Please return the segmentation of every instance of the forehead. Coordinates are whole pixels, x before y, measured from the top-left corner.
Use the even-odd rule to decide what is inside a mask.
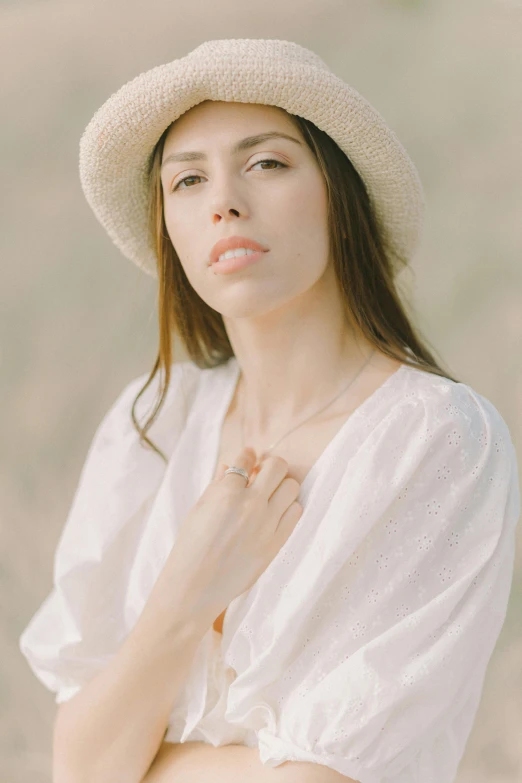
[[[298,131],[295,122],[283,109],[271,105],[206,100],[190,109],[173,122],[168,131],[165,142],[165,151],[172,149],[179,144],[191,142],[193,144],[214,140],[220,136],[225,140],[233,140],[249,133],[261,133],[268,130],[292,131],[295,136]]]

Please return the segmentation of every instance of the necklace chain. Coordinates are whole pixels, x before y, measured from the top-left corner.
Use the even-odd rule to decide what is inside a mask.
[[[312,418],[318,415],[336,401],[354,382],[369,362],[372,356],[375,352],[375,348],[370,354],[368,358],[352,379],[350,381],[347,386],[342,389],[333,399],[319,410],[311,415],[284,434],[281,438],[273,443],[268,449],[263,452],[262,457],[269,453],[277,444],[293,431],[307,422]],[[244,409],[241,421],[242,442],[245,443],[244,422],[245,422]]]

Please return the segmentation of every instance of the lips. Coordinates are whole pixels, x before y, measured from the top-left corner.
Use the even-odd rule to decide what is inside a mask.
[[[229,250],[234,250],[240,248],[244,248],[251,249],[255,251],[267,252],[268,249],[257,242],[246,237],[240,236],[234,236],[221,239],[211,248],[209,265],[218,262],[219,256]]]

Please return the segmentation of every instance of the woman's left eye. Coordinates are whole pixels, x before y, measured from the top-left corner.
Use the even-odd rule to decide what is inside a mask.
[[[264,159],[259,161],[258,161],[252,165],[252,167],[259,164],[264,163],[276,163],[284,167],[286,167],[286,165],[275,159]]]
[[[256,165],[264,163],[275,163],[286,169],[287,165],[275,159],[264,159],[253,163],[251,169]],[[180,180],[172,190],[171,192],[173,192],[178,189],[179,189],[181,184],[188,180],[199,179],[201,178],[197,175],[190,175]],[[189,189],[191,188],[186,186],[181,189]],[[271,169],[262,169],[265,171]]]

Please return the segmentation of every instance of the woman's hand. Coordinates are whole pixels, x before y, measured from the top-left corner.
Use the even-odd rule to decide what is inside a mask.
[[[183,522],[169,558],[175,561],[174,571],[181,569],[193,610],[210,625],[228,606],[233,599],[250,588],[258,579],[288,539],[303,511],[297,500],[301,484],[295,479],[287,476],[288,464],[282,457],[268,455],[256,466],[256,453],[250,448],[244,448],[234,461],[234,466],[243,468],[249,476],[249,481],[239,474],[224,474],[227,466],[223,465]]]

